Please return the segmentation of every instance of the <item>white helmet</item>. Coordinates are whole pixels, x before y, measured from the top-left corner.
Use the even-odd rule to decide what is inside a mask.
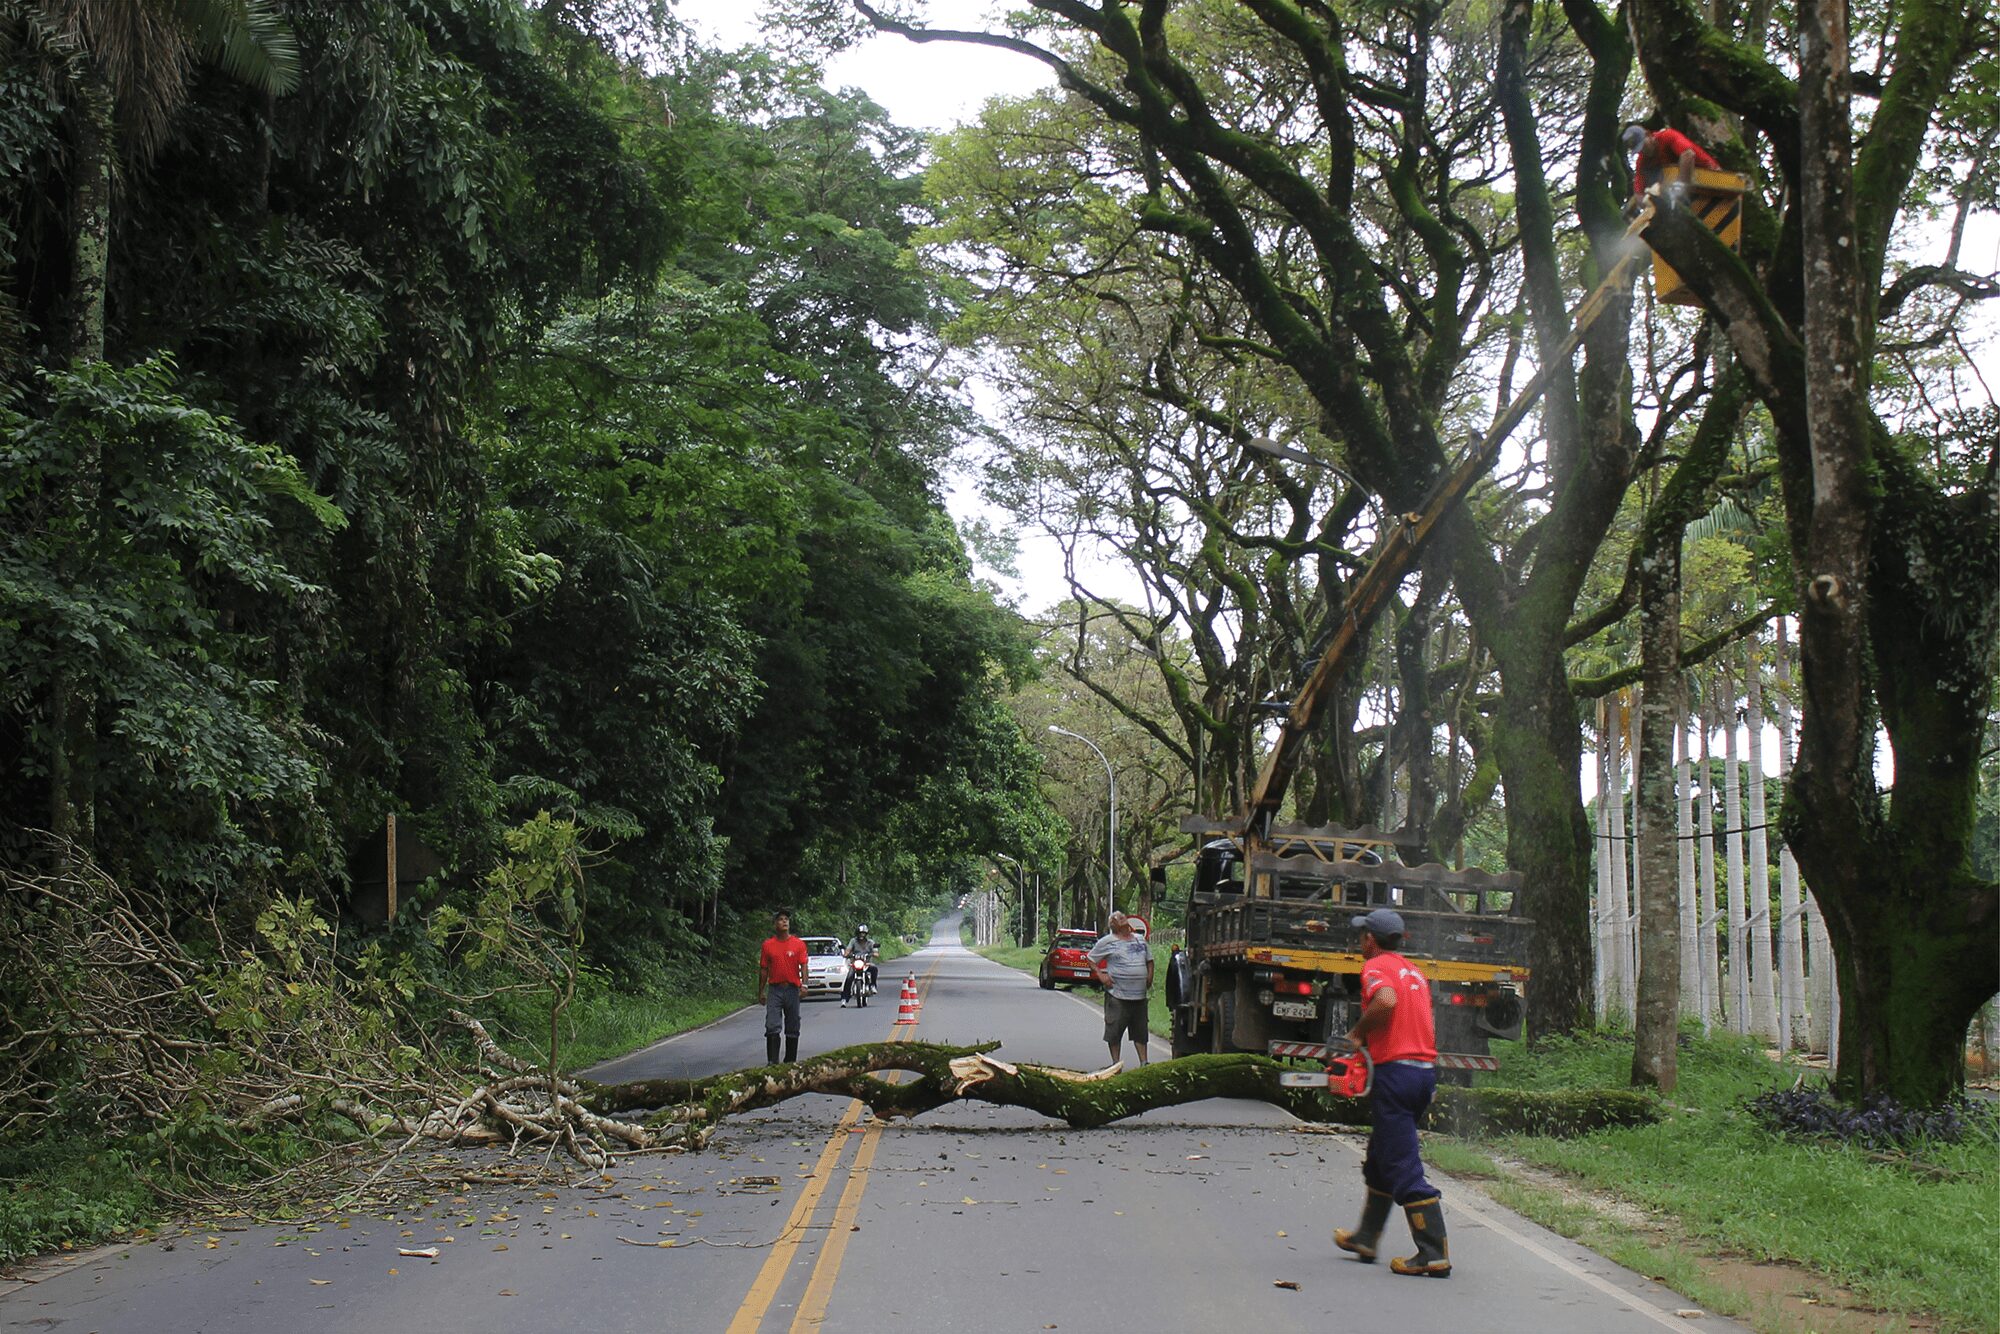
[[[865,935],[869,934],[869,926],[864,923],[857,926],[857,934],[861,935]]]

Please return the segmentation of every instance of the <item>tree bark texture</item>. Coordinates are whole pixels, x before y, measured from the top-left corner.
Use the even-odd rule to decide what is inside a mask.
[[[1677,1046],[1681,976],[1680,852],[1675,737],[1684,732],[1685,697],[1681,672],[1681,534],[1685,523],[1674,513],[1663,522],[1647,523],[1640,563],[1640,625],[1642,665],[1640,744],[1637,752],[1639,899],[1639,974],[1634,1015],[1635,1037],[1632,1083],[1671,1093],[1677,1082]],[[1663,495],[1654,507],[1665,510]]]

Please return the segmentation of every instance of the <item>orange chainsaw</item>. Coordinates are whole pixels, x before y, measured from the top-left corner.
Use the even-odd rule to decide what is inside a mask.
[[[1366,1096],[1372,1086],[1373,1062],[1364,1048],[1354,1051],[1328,1055],[1323,1071],[1287,1071],[1280,1075],[1280,1085],[1284,1087],[1302,1087],[1324,1088],[1335,1096],[1358,1098]]]

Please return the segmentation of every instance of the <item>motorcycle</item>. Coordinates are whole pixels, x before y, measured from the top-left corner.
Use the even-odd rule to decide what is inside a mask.
[[[870,960],[849,957],[849,976],[846,990],[858,1008],[865,1008],[869,997],[876,993],[879,968]]]

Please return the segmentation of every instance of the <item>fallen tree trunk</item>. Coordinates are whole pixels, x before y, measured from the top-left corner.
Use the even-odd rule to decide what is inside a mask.
[[[1092,1074],[1004,1061],[992,1055],[1000,1043],[958,1047],[908,1041],[849,1046],[792,1064],[760,1067],[694,1080],[640,1080],[608,1085],[579,1084],[581,1106],[604,1116],[646,1113],[640,1120],[664,1148],[698,1149],[728,1116],[774,1105],[808,1092],[859,1098],[879,1118],[912,1117],[959,1100],[1026,1108],[1081,1130],[1100,1127],[1146,1111],[1214,1098],[1241,1098],[1266,1102],[1310,1123],[1364,1126],[1370,1121],[1366,1100],[1334,1096],[1321,1089],[1285,1087],[1279,1077],[1291,1068],[1269,1058],[1247,1054],[1187,1057],[1126,1070],[1116,1066]],[[1428,1118],[1428,1128],[1459,1134],[1525,1133],[1568,1135],[1659,1120],[1659,1104],[1650,1095],[1622,1088],[1544,1092],[1440,1086]],[[911,1072],[917,1079],[893,1084],[880,1076],[887,1071]]]

